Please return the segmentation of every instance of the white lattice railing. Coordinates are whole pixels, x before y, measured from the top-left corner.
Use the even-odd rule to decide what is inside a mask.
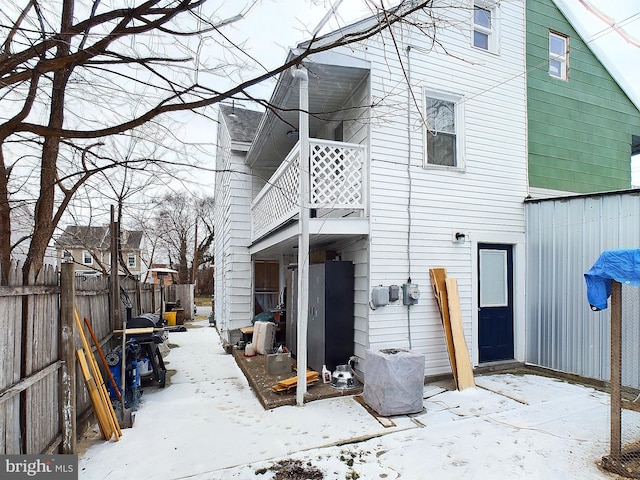
[[[316,139],[310,139],[310,194],[308,199],[310,208],[327,210],[338,209],[364,210],[365,190],[364,186],[366,159],[366,151],[364,146]],[[298,143],[289,153],[283,162],[254,200],[252,204],[252,236],[254,240],[283,224],[296,216],[299,212],[300,164],[300,148]]]
[[[365,158],[365,150],[363,146],[320,140],[311,140],[310,145],[310,207],[320,209],[359,209],[364,208],[363,201],[363,169]]]

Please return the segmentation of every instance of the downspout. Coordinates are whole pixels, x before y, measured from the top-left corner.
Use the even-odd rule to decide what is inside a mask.
[[[407,64],[407,136],[408,150],[407,159],[408,189],[407,214],[408,219],[407,236],[407,250],[408,272],[408,278],[407,283],[411,284],[411,233],[412,219],[411,215],[412,185],[411,167],[412,153],[411,118],[411,68],[410,55],[411,45],[406,46]],[[410,303],[407,307],[407,326],[409,350],[412,350],[411,322]]]
[[[308,112],[309,108],[308,89],[308,78],[307,71],[300,66],[292,71],[292,76],[300,81],[299,116],[299,166],[300,170],[299,199],[300,206],[298,244],[297,327],[297,373],[296,402],[298,406],[304,406],[304,398],[307,388],[306,380],[307,362],[307,339],[309,280],[309,210],[308,206],[309,200],[309,125]]]

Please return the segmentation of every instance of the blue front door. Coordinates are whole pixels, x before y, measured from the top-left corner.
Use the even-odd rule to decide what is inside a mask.
[[[478,244],[478,275],[479,292],[478,304],[479,308],[478,323],[479,363],[514,359],[513,296],[513,258],[511,245],[493,244]]]

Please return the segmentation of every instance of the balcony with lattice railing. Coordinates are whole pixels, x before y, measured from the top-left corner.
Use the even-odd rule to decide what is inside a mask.
[[[309,181],[310,189],[307,201],[315,216],[325,218],[365,217],[366,207],[365,203],[366,195],[366,149],[362,145],[316,139],[309,139]],[[300,144],[298,143],[291,151],[254,200],[251,207],[252,221],[252,240],[256,240],[277,229],[288,222],[297,218],[300,211],[299,201],[300,183]]]

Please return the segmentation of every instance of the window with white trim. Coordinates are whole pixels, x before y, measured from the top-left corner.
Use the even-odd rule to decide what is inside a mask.
[[[83,264],[88,265],[92,265],[93,263],[93,258],[90,252],[85,250],[82,252]]]
[[[569,40],[567,36],[555,32],[549,31],[549,74],[550,76],[564,80],[568,79]]]
[[[497,4],[484,0],[474,2],[472,17],[472,45],[477,48],[494,53],[498,53],[498,13]]]
[[[127,263],[128,267],[133,268],[131,267],[136,267],[136,257],[135,253],[129,253],[127,259]]]
[[[462,125],[462,118],[460,97],[452,95],[427,92],[425,96],[426,144],[426,165],[463,168],[463,141],[461,129]]]
[[[474,31],[473,44],[474,46],[485,50],[489,50],[490,39],[492,31],[491,29],[492,25],[491,18],[491,11],[485,8],[482,8],[478,6],[474,6]]]

